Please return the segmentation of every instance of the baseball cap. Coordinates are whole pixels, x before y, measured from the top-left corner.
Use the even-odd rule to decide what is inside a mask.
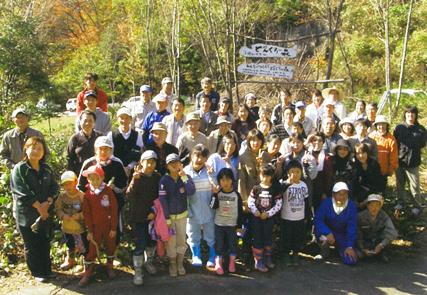
[[[168,164],[172,162],[179,161],[180,161],[180,159],[178,155],[174,153],[170,154],[166,157],[166,164]]]
[[[84,94],[84,98],[90,97],[94,97],[97,98],[97,95],[95,91],[88,91]]]
[[[126,107],[124,107],[120,108],[117,112],[117,117],[118,117],[123,114],[125,114],[129,116],[130,117],[132,117],[131,111],[130,109]]]
[[[162,82],[162,85],[169,83],[173,83],[173,80],[169,77],[165,77],[163,78],[161,84]]]
[[[101,177],[105,175],[104,171],[101,166],[97,165],[92,165],[94,166],[91,166],[82,173],[83,176],[86,177],[91,174],[96,174]]]
[[[349,191],[347,184],[344,182],[337,182],[333,187],[333,192],[335,193],[343,190],[348,191]]]
[[[153,99],[153,102],[162,101],[167,101],[168,99],[166,95],[167,94],[161,93],[157,94]]]
[[[29,115],[28,111],[24,108],[23,107],[19,107],[15,109],[12,113],[12,118],[17,118],[15,117],[19,114],[23,114],[27,116],[29,116]]]
[[[156,159],[158,158],[156,153],[155,152],[151,150],[149,150],[145,151],[142,155],[141,154],[140,161],[152,159]]]
[[[159,131],[163,131],[167,132],[167,128],[165,124],[160,122],[155,122],[152,127],[151,132],[155,131],[155,130]]]
[[[140,92],[147,92],[152,93],[153,91],[153,89],[148,85],[142,85],[140,88]]]
[[[63,184],[66,182],[73,181],[77,180],[77,178],[76,174],[72,171],[65,171],[61,176],[60,180],[62,185]]]
[[[185,123],[187,123],[191,121],[200,121],[200,117],[198,113],[196,112],[192,112],[194,113],[189,113],[186,117]]]
[[[297,101],[295,105],[295,108],[305,108],[306,106],[305,102],[303,101]]]
[[[95,141],[94,146],[95,148],[102,147],[108,147],[113,148],[114,146],[111,140],[106,136],[99,136]]]
[[[368,203],[372,201],[378,201],[382,203],[383,201],[383,199],[381,195],[377,194],[370,194],[367,199],[367,201]]]
[[[219,125],[223,123],[232,124],[228,119],[226,116],[222,116],[218,117],[218,118],[215,125]]]

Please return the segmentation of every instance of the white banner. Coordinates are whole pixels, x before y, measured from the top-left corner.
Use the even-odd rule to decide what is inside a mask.
[[[278,78],[282,78],[291,79],[293,76],[294,67],[292,66],[274,64],[258,63],[260,64],[251,63],[249,64],[242,64],[238,66],[237,71],[242,74],[258,76],[265,76]]]
[[[244,47],[240,48],[239,52],[241,56],[248,57],[260,57],[258,58],[267,57],[278,57],[291,58],[295,58],[297,54],[297,45],[291,48],[287,48],[270,45],[259,43],[251,45],[251,47]]]

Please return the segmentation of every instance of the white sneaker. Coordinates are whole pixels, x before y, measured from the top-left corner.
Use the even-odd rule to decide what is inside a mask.
[[[42,283],[44,283],[48,281],[49,280],[45,277],[34,277],[35,281]]]

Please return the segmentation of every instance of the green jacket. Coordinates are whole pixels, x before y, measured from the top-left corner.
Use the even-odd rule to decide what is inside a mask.
[[[32,206],[37,200],[41,203],[46,201],[50,196],[55,200],[59,192],[59,187],[54,177],[53,171],[51,169],[47,164],[41,162],[39,171],[34,170],[27,161],[20,161],[13,169],[11,177],[11,189],[15,206],[15,217],[16,221],[19,226],[31,226],[39,216],[38,211]],[[54,206],[51,205],[50,210],[54,210]]]

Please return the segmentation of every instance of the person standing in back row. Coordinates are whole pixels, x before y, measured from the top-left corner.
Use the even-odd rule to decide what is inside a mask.
[[[87,73],[83,80],[83,84],[84,88],[77,96],[77,101],[76,112],[78,116],[86,107],[84,103],[84,98],[86,93],[90,91],[91,92],[95,92],[98,99],[96,107],[98,107],[104,112],[108,112],[108,99],[106,93],[102,89],[97,86],[98,75],[94,73]]]

